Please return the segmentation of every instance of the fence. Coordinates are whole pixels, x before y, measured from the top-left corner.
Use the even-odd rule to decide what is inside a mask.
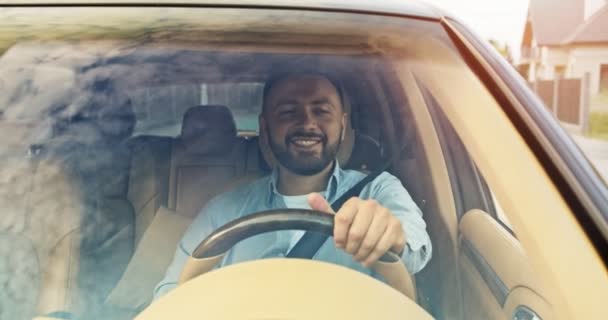
[[[536,92],[545,104],[545,105],[565,126],[569,126],[582,133],[588,132],[589,125],[590,81],[590,74],[586,73],[582,79],[569,79],[539,80],[530,84],[531,88]]]

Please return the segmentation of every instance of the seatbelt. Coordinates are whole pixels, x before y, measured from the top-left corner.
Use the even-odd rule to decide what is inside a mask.
[[[325,234],[307,231],[287,254],[286,257],[291,258],[300,258],[311,259],[325,242],[329,236]],[[348,190],[339,198],[330,205],[334,212],[337,212],[347,200],[355,196],[358,196],[366,185],[377,177],[391,165],[393,158],[386,162],[379,168],[368,175]]]

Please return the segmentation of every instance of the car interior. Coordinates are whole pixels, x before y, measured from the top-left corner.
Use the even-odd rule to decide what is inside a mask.
[[[441,29],[424,20],[408,21],[384,33],[402,32],[399,45],[368,34],[364,46],[356,33],[335,44],[332,37],[312,46],[308,37],[322,31],[313,29],[298,38],[251,46],[251,33],[225,33],[228,44],[209,41],[200,45],[188,38],[175,42],[162,38],[152,43],[93,41],[87,43],[51,42],[23,42],[0,53],[1,87],[2,128],[15,134],[2,137],[2,179],[14,184],[2,192],[2,203],[10,204],[13,218],[6,218],[0,235],[8,241],[21,243],[22,249],[3,253],[19,273],[6,281],[12,285],[11,298],[0,301],[15,319],[44,315],[61,318],[71,314],[128,319],[133,317],[151,303],[154,286],[161,280],[185,229],[210,199],[234,187],[268,174],[276,162],[257,123],[263,82],[278,70],[323,70],[341,79],[348,116],[346,135],[337,158],[342,167],[369,173],[391,159],[389,172],[399,178],[423,213],[433,245],[433,257],[424,270],[415,275],[419,305],[436,318],[482,319],[507,318],[530,309],[545,319],[553,318],[545,292],[507,220],[498,218],[500,207],[440,105],[460,103],[449,100],[441,89],[449,81],[440,77],[461,76],[468,92],[480,91],[480,101],[497,104],[466,66]],[[350,17],[339,23],[361,23],[357,18]],[[49,84],[60,86],[49,90]]]

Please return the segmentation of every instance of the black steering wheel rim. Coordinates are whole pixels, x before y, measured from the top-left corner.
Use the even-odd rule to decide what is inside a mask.
[[[246,216],[232,221],[217,229],[202,241],[193,252],[192,257],[198,259],[210,258],[224,254],[239,242],[256,235],[268,232],[287,230],[301,230],[322,233],[333,237],[334,219],[334,215],[319,211],[302,209],[275,209],[273,210],[263,211]],[[395,262],[401,259],[396,253],[389,251],[379,259],[380,261],[387,262]]]

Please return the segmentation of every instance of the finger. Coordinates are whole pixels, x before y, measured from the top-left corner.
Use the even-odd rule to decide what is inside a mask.
[[[390,214],[387,209],[383,208],[373,213],[373,219],[370,225],[365,237],[362,242],[358,250],[354,255],[354,259],[361,262],[365,260],[373,250],[383,235],[385,233],[389,223]]]
[[[398,219],[393,217],[392,221],[389,224],[389,228],[388,226],[389,231],[395,234],[396,235],[395,240],[390,248],[392,250],[395,252],[402,252],[405,246],[407,241],[405,232],[401,223]]]
[[[347,252],[353,255],[357,252],[362,242],[366,236],[368,230],[374,217],[373,216],[378,207],[377,203],[375,201],[371,201],[359,201],[360,205],[359,205],[353,221],[348,231],[347,239],[345,248],[346,252]]]
[[[404,249],[407,242],[406,237],[406,235],[401,225],[402,224],[399,224],[400,234],[397,238],[394,245],[390,248],[395,252],[403,252]]]
[[[308,203],[313,211],[314,210],[315,210],[323,212],[332,213],[333,215],[334,211],[330,205],[327,201],[321,194],[317,193],[311,193],[308,197]]]
[[[398,220],[395,219],[390,223],[388,228],[376,245],[374,249],[363,262],[362,265],[368,268],[373,265],[376,261],[390,249],[395,243],[400,234],[398,230],[396,230],[399,225]]]
[[[358,199],[354,198],[351,198],[339,209],[335,216],[334,221],[334,232],[333,236],[336,247],[340,248],[344,248],[345,244],[347,240],[348,231],[354,219],[357,209],[358,203]]]

